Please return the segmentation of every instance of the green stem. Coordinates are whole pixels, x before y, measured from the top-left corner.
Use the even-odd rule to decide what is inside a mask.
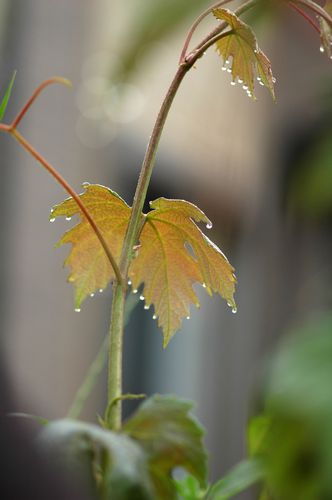
[[[131,214],[122,250],[120,262],[120,272],[124,280],[127,280],[129,267],[133,254],[133,248],[137,243],[142,226],[142,212],[155,161],[156,153],[166,120],[172,104],[180,85],[186,74],[200,57],[202,57],[206,49],[216,41],[229,33],[221,33],[228,25],[221,22],[217,29],[213,30],[186,58],[179,66],[164,99],[159,112],[151,135],[143,161],[133,202]],[[108,378],[108,407],[112,401],[116,401],[110,408],[108,424],[110,428],[117,430],[121,427],[122,352],[123,322],[123,314],[126,290],[123,286],[115,285],[113,294],[111,324],[109,333],[110,337],[109,369]],[[241,14],[262,0],[249,0],[238,10]]]
[[[108,404],[112,401],[116,401],[112,406],[107,416],[107,425],[113,430],[118,430],[121,428],[122,412],[121,398],[122,392],[122,366],[123,344],[124,312],[126,292],[125,288],[118,284],[115,284],[113,288],[113,293],[111,319],[109,333],[109,357],[108,380]]]
[[[73,401],[67,414],[67,417],[75,419],[79,417],[85,404],[93,389],[106,363],[108,352],[109,336],[106,335],[98,352],[91,364],[83,380],[74,397]],[[138,296],[132,294],[126,302],[126,306],[124,324],[126,326],[134,309],[137,305],[139,301]],[[134,398],[134,395],[130,396]],[[124,395],[123,398],[127,398]]]

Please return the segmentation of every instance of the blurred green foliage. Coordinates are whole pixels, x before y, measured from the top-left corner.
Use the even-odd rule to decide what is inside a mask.
[[[290,192],[292,208],[300,212],[305,215],[317,218],[324,217],[328,215],[332,215],[332,143],[331,139],[332,135],[332,127],[329,126],[319,138],[318,141],[313,143],[298,168],[298,173],[294,176]]]
[[[308,324],[294,332],[283,341],[271,364],[264,393],[264,413],[253,419],[249,426],[250,448],[252,454],[263,462],[266,473],[266,485],[265,490],[266,498],[276,498],[284,500],[326,500],[332,498],[332,313]]]

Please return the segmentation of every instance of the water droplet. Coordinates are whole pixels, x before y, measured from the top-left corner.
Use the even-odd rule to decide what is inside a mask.
[[[103,293],[103,289],[101,287],[99,290],[99,293]]]
[[[93,298],[95,295],[95,293],[90,293],[90,297]]]
[[[132,283],[132,281],[130,280],[128,280],[127,284],[130,286]]]
[[[190,316],[187,316],[186,319],[189,320],[190,318]]]
[[[257,81],[260,82],[262,80],[261,77],[257,76]]]
[[[75,308],[75,312],[79,312],[82,310],[79,308]]]
[[[235,314],[237,313],[237,309],[234,305],[234,307],[232,307],[232,313]]]
[[[239,84],[242,84],[243,82],[243,80],[239,78],[238,81]]]
[[[272,82],[275,83],[276,83],[276,78],[274,77],[272,77]]]
[[[202,287],[205,288],[206,288],[206,284],[204,283],[202,283]]]
[[[323,45],[321,45],[320,48],[320,52],[323,53],[325,52],[325,50]]]
[[[137,289],[133,289],[132,292],[134,294],[135,294],[139,291]]]
[[[226,66],[222,66],[222,71],[226,71],[227,69],[227,67]]]
[[[83,182],[82,185],[85,189],[86,188],[91,185],[90,184],[89,182]]]
[[[231,68],[228,68],[227,71],[229,73],[231,73],[232,72]]]
[[[256,53],[257,55],[258,51],[257,49],[256,49],[254,49],[254,53]]]
[[[243,87],[243,90],[248,90],[248,86],[247,85],[243,85],[242,89]]]
[[[155,320],[157,319],[157,315],[155,314],[151,317]]]
[[[210,222],[206,224],[206,228],[208,229],[211,229],[212,227],[212,223]]]
[[[231,85],[234,86],[236,85],[236,82],[235,81],[231,81]]]
[[[227,59],[225,62],[226,65],[229,65],[230,63],[229,59],[228,61]]]
[[[55,218],[50,218],[49,221],[51,223],[53,223],[55,220]]]
[[[262,86],[266,85],[263,83],[265,82],[260,81],[259,80],[259,84]]]
[[[145,305],[144,308],[146,310],[147,310],[151,307],[149,305]]]
[[[50,213],[52,214],[54,212],[54,208],[51,208]]]
[[[144,301],[145,299],[143,295],[139,295],[141,296],[139,297],[141,301]]]
[[[64,219],[67,221],[71,221],[72,218],[69,216]]]

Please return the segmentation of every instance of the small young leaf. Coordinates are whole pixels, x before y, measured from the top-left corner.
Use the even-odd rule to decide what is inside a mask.
[[[82,215],[75,201],[70,198],[53,208],[50,217],[50,221],[59,216],[71,217],[78,213],[82,219],[80,223],[65,233],[59,242],[58,246],[67,243],[72,243],[72,250],[64,263],[72,268],[68,279],[75,287],[75,308],[79,308],[83,300],[98,289],[103,290],[114,277],[114,272],[104,251],[90,225]],[[97,185],[84,184],[85,192],[80,195],[86,207],[101,231],[115,258],[119,259],[126,230],[130,215],[131,209],[116,193],[105,187]]]
[[[321,34],[322,49],[321,50],[325,52],[329,58],[332,58],[332,30],[331,25],[328,24],[326,20],[319,16],[319,22],[320,26]],[[326,0],[324,7],[325,11],[332,16],[332,0]]]
[[[203,430],[190,413],[193,405],[189,402],[165,396],[154,396],[142,404],[138,410],[124,426],[123,430],[133,439],[141,445],[148,457],[150,473],[157,493],[156,498],[163,500],[171,500],[176,499],[176,488],[171,477],[172,470],[181,466],[197,479],[203,489],[206,485],[206,453],[202,444]]]
[[[206,497],[206,500],[227,500],[234,497],[234,496],[260,481],[264,478],[264,470],[260,461],[256,459],[248,459],[241,462],[237,465],[223,478],[214,485],[209,491]]]
[[[255,78],[268,87],[273,99],[275,99],[274,85],[275,81],[273,76],[270,62],[266,56],[259,48],[255,34],[249,26],[242,21],[233,13],[227,9],[218,8],[213,11],[216,18],[227,22],[231,29],[230,34],[216,42],[217,49],[225,63],[232,56],[232,62],[230,66],[234,82],[237,78],[241,81],[249,96],[256,100],[254,92]]]
[[[6,110],[10,97],[14,83],[16,75],[16,71],[15,71],[7,88],[4,96],[1,102],[0,107],[0,120],[2,120],[5,114]]]
[[[141,246],[138,257],[133,261],[130,270],[130,275],[133,285],[136,289],[144,282],[144,294],[146,306],[154,305],[155,314],[158,318],[158,323],[163,332],[165,346],[180,327],[183,319],[189,316],[191,303],[199,306],[198,299],[192,287],[193,283],[200,282],[209,294],[213,292],[219,293],[236,312],[236,307],[233,297],[236,279],[233,273],[234,270],[220,249],[205,236],[193,221],[204,222],[208,227],[212,224],[203,212],[194,205],[186,201],[180,200],[168,200],[164,198],[160,198],[149,204],[154,209],[147,216],[140,238]],[[194,255],[193,257],[185,244],[189,244]]]

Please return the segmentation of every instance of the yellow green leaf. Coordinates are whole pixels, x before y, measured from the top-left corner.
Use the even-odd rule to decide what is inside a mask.
[[[270,62],[266,55],[260,49],[255,35],[251,28],[233,13],[227,9],[218,8],[213,11],[216,18],[226,22],[231,28],[229,35],[222,38],[216,42],[217,50],[222,57],[225,64],[229,64],[234,82],[239,81],[250,97],[256,99],[254,92],[255,80],[261,84],[267,86],[274,100],[275,98],[274,86],[275,80],[273,76]],[[231,63],[229,58],[233,58]]]
[[[77,214],[80,216],[81,222],[65,233],[59,242],[58,246],[67,243],[72,243],[72,248],[64,264],[71,268],[71,272],[67,280],[73,284],[75,291],[75,308],[79,309],[82,302],[87,296],[105,288],[114,278],[114,272],[108,259],[96,235],[73,199],[69,198],[60,204],[54,207],[51,213],[51,220],[59,216],[64,216],[68,219]],[[121,253],[123,242],[129,219],[131,210],[121,197],[108,188],[98,185],[84,184],[85,192],[79,196],[102,233],[114,257],[118,261]]]
[[[236,282],[232,267],[217,246],[205,236],[195,223],[203,222],[210,228],[211,223],[204,213],[194,205],[185,201],[160,198],[150,204],[152,209],[145,217],[145,221],[140,237],[140,244],[136,258],[130,263],[129,274],[134,291],[144,284],[143,294],[145,299],[145,308],[154,307],[154,313],[163,332],[165,346],[180,327],[183,319],[190,316],[190,304],[200,305],[193,287],[194,283],[201,283],[209,294],[216,292],[226,299],[229,306],[235,311],[236,307],[233,297]],[[96,235],[73,199],[69,198],[53,208],[50,220],[62,215],[68,219],[79,214],[80,222],[64,234],[58,244],[72,243],[72,247],[65,263],[71,270],[68,280],[75,286],[75,306],[78,310],[82,302],[87,296],[105,288],[114,278],[114,272]],[[84,184],[85,190],[80,196],[84,204],[103,235],[116,261],[119,261],[131,211],[130,207],[115,193],[108,188],[98,185]]]
[[[193,288],[193,283],[201,283],[208,293],[217,292],[225,299],[235,312],[236,307],[233,297],[236,281],[232,267],[219,248],[206,237],[194,222],[203,222],[210,228],[211,223],[204,213],[194,205],[182,200],[168,200],[164,198],[160,198],[149,204],[153,209],[147,216],[140,238],[141,247],[138,256],[132,263],[130,269],[130,277],[134,288],[138,288],[144,282],[144,291],[145,307],[154,306],[154,313],[163,332],[165,346],[180,327],[183,319],[189,317],[191,304],[199,305],[198,298]]]

